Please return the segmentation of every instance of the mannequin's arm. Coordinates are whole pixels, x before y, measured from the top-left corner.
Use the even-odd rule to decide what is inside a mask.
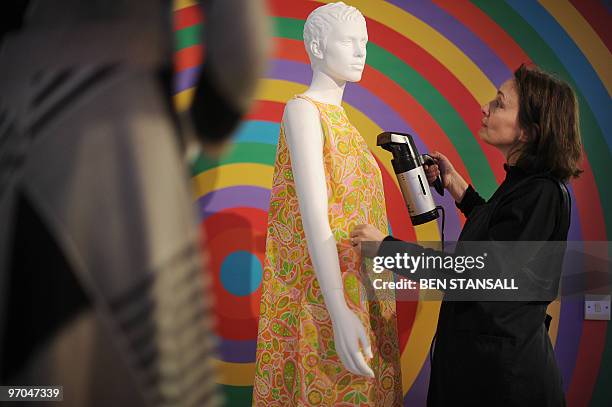
[[[372,357],[369,342],[364,328],[357,316],[349,309],[345,300],[336,243],[328,221],[328,200],[323,159],[323,136],[318,110],[309,102],[302,99],[294,99],[287,103],[283,120],[285,134],[290,153],[292,168],[301,215],[309,252],[320,287],[333,324],[336,350],[346,368],[356,374],[373,377],[373,372],[367,365],[359,348],[359,340],[366,355]]]

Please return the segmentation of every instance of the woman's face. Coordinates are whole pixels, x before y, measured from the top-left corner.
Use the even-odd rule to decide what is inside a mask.
[[[483,106],[482,107],[483,116],[478,134],[483,141],[498,148],[507,158],[509,154],[524,138],[518,124],[518,96],[513,79],[509,79],[501,85],[494,100]]]
[[[360,81],[365,64],[366,56],[366,46],[368,38],[365,22],[361,20],[354,21],[346,21],[335,24],[333,28],[327,37],[320,67],[323,71],[335,79],[350,82],[355,82]]]

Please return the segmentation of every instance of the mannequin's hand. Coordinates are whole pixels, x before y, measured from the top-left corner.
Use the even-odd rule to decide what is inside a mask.
[[[365,361],[364,356],[370,359],[373,357],[368,337],[362,323],[356,315],[345,305],[342,310],[336,311],[334,315],[330,314],[332,318],[336,352],[346,369],[355,374],[372,378],[374,378],[374,374],[372,370]],[[360,350],[360,343],[362,351]]]
[[[362,248],[361,242],[371,242],[363,248],[365,256],[371,257],[375,256],[382,241],[386,236],[375,227],[368,224],[361,224],[354,227],[350,233],[351,241],[355,249],[359,252],[361,252]]]

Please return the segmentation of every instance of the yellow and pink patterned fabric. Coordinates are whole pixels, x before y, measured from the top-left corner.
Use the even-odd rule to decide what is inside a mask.
[[[324,136],[323,154],[327,188],[330,226],[336,241],[347,303],[364,324],[369,335],[374,357],[369,363],[375,374],[375,379],[354,375],[345,369],[335,351],[332,326],[312,265],[303,228],[292,170],[290,156],[282,125],[276,154],[269,212],[257,348],[253,401],[253,406],[401,406],[402,394],[395,302],[391,297],[374,300],[366,295],[364,277],[360,273],[360,256],[351,246],[349,235],[351,229],[358,224],[369,223],[385,233],[388,229],[383,186],[380,170],[364,139],[350,122],[343,108],[339,106],[317,102],[300,94],[318,108]],[[385,280],[392,280],[392,275],[382,275]]]

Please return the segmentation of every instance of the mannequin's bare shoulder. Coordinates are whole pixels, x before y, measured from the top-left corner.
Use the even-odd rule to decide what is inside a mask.
[[[316,107],[310,102],[304,99],[299,98],[295,98],[288,101],[285,107],[283,118],[284,127],[287,133],[295,135],[296,132],[302,133],[303,132],[318,131],[320,128],[320,122],[319,113]]]

